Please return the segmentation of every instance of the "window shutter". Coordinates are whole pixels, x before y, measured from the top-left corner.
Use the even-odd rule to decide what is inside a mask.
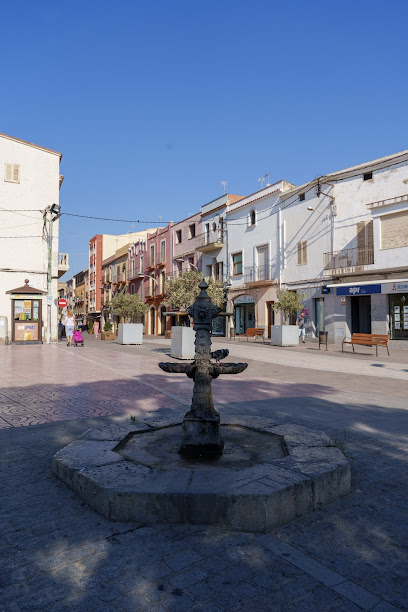
[[[297,257],[297,261],[298,265],[301,265],[302,263],[302,244],[300,241],[297,246],[298,248]]]
[[[19,182],[20,177],[19,176],[19,165],[14,165],[13,168],[13,181],[15,182]]]
[[[307,241],[304,241],[302,244],[302,253],[303,257],[302,258],[302,262],[303,264],[307,264]]]
[[[399,247],[408,246],[408,211],[404,211],[404,212],[388,215],[381,217],[381,248],[384,249],[398,248]]]
[[[5,180],[7,181],[11,181],[12,179],[12,164],[10,164],[6,163],[6,171]]]
[[[367,246],[370,250],[374,248],[373,231],[373,222],[372,220],[367,223],[366,227],[367,233],[366,238],[367,236]]]

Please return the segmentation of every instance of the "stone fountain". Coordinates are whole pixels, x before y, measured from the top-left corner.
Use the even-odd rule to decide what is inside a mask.
[[[52,462],[52,470],[88,504],[107,518],[117,521],[134,521],[146,524],[161,522],[178,523],[214,524],[244,531],[265,532],[334,500],[350,491],[350,464],[339,449],[331,445],[328,436],[321,432],[282,422],[272,412],[267,416],[252,416],[250,403],[246,402],[244,415],[223,416],[222,423],[213,403],[211,382],[221,374],[237,374],[248,368],[246,363],[227,363],[220,361],[228,355],[227,348],[211,352],[211,323],[218,310],[207,295],[205,281],[200,284],[200,294],[189,310],[196,334],[194,361],[189,364],[173,362],[158,364],[165,373],[183,373],[195,381],[191,406],[183,420],[177,416],[159,416],[101,426],[87,431],[56,454]]]
[[[193,320],[196,333],[195,346],[195,359],[191,364],[165,363],[158,364],[163,371],[173,373],[184,373],[194,380],[193,397],[190,411],[185,415],[182,426],[181,445],[179,451],[184,456],[209,458],[223,454],[224,443],[221,436],[220,417],[214,408],[211,385],[212,379],[216,378],[221,374],[237,374],[245,370],[248,364],[244,363],[217,363],[230,352],[226,349],[222,349],[213,353],[211,351],[211,340],[212,320],[218,314],[219,310],[211,301],[206,290],[208,286],[204,280],[199,284],[200,293],[193,305],[187,310]],[[215,364],[212,359],[216,360]]]

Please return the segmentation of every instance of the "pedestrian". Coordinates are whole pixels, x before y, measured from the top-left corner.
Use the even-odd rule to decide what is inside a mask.
[[[65,330],[67,341],[67,346],[72,346],[72,342],[73,334],[75,327],[75,319],[73,315],[73,311],[68,309],[67,314],[65,320]]]
[[[302,314],[301,312],[297,321],[297,324],[299,328],[299,338],[303,337],[302,338],[302,343],[305,343],[305,324],[303,312]]]
[[[95,336],[96,339],[98,339],[99,327],[99,320],[95,320],[93,325],[93,329]]]
[[[63,328],[64,327],[61,319],[60,318],[58,325],[58,342],[61,342],[62,338]]]

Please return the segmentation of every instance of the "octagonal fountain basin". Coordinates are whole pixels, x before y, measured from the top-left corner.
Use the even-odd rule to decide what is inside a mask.
[[[214,524],[248,532],[265,532],[305,514],[348,493],[351,487],[350,464],[338,448],[330,446],[327,434],[295,425],[281,423],[265,418],[237,416],[223,418],[221,432],[224,443],[224,454],[214,459],[187,458],[179,454],[182,419],[154,418],[125,424],[114,424],[89,430],[56,454],[52,462],[52,471],[95,510],[110,520],[139,522],[145,524],[159,523]]]

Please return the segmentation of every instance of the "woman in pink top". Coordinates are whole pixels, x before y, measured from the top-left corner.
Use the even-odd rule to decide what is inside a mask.
[[[96,340],[98,338],[99,328],[99,321],[95,320],[93,325],[93,329],[95,336]]]

